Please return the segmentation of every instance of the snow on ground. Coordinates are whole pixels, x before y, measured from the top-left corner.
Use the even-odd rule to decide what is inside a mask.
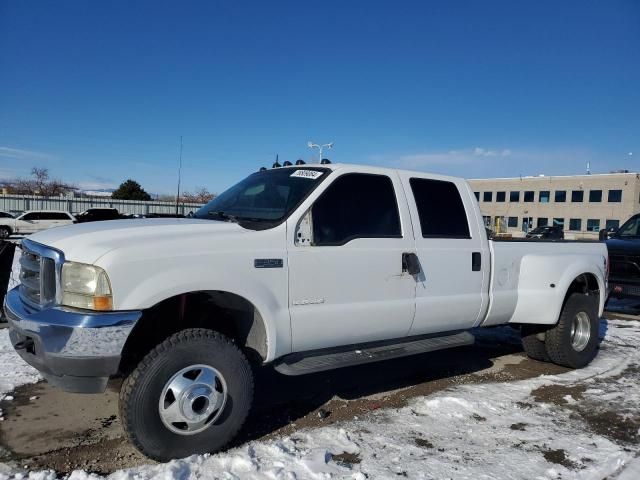
[[[25,363],[15,352],[9,340],[8,329],[2,329],[0,332],[0,400],[5,400],[10,392],[12,392],[17,386],[30,383],[34,383],[41,379],[40,375],[36,370]],[[0,408],[0,418],[2,418],[2,411]]]
[[[405,408],[378,410],[364,417],[334,426],[297,432],[290,436],[270,441],[254,441],[222,454],[191,457],[163,464],[148,465],[116,472],[109,476],[109,480],[184,479],[191,478],[252,479],[407,478],[502,479],[599,479],[610,477],[626,480],[639,478],[638,422],[640,418],[640,352],[637,347],[640,341],[640,322],[618,321],[602,321],[603,342],[597,359],[587,368],[560,375],[540,377],[522,381],[464,385],[414,400]],[[608,431],[606,421],[612,414],[629,419],[631,427],[623,432]],[[50,471],[15,475],[17,479],[53,480],[57,475]],[[68,480],[96,480],[98,475],[75,470]],[[0,465],[0,480],[9,479],[9,469]],[[10,361],[13,371],[16,359]]]

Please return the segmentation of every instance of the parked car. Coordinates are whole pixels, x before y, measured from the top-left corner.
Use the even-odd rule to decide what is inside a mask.
[[[607,249],[604,243],[496,242],[487,239],[480,208],[469,185],[461,179],[423,173],[359,166],[322,164],[284,167],[255,172],[198,210],[193,218],[140,219],[75,225],[40,233],[22,242],[22,286],[9,292],[5,304],[12,344],[23,359],[41,371],[46,380],[68,391],[90,393],[103,392],[110,377],[124,376],[119,399],[123,426],[130,441],[146,455],[159,461],[222,449],[237,435],[253,404],[253,363],[270,364],[283,375],[300,375],[474,343],[470,328],[509,324],[520,327],[528,356],[572,368],[585,367],[597,354],[599,320],[607,290]]]
[[[547,239],[551,240],[556,239],[564,239],[564,235],[563,228],[559,226],[541,226],[533,229],[526,234],[526,238],[533,239]]]
[[[16,217],[12,214],[8,212],[2,211],[0,211],[0,219],[9,218],[14,218]]]
[[[31,210],[24,213],[15,218],[0,218],[0,238],[8,238],[10,235],[17,234],[23,235],[30,234],[53,227],[74,224],[75,218],[69,213],[64,211],[48,210]]]
[[[610,265],[610,287],[611,295],[618,298],[628,297],[640,299],[640,213],[631,218],[615,231],[609,234],[609,239],[605,241],[609,251]]]
[[[79,214],[75,216],[77,223],[84,223],[89,222],[110,220],[114,220],[122,218],[120,214],[116,208],[90,208]]]

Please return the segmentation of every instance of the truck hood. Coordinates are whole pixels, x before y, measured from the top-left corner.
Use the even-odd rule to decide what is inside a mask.
[[[210,238],[214,235],[242,234],[252,232],[235,223],[212,220],[170,218],[168,219],[138,219],[105,221],[85,223],[53,228],[32,235],[28,238],[35,242],[58,249],[64,253],[67,260],[92,264],[108,252],[116,249],[134,244],[138,245],[160,240],[171,243],[184,245],[188,240],[205,236]]]
[[[634,255],[640,255],[640,238],[618,238],[614,237],[606,241],[606,243],[610,256],[611,254]]]

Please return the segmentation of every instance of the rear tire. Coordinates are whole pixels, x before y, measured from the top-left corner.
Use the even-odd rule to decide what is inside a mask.
[[[0,226],[0,239],[8,239],[11,234],[12,233],[10,228],[4,226]]]
[[[542,327],[534,325],[522,325],[521,332],[522,343],[525,351],[528,357],[538,361],[550,362],[551,360],[546,350],[545,342],[538,338],[539,334],[546,332],[547,327]]]
[[[572,293],[566,301],[557,324],[546,332],[545,339],[546,351],[551,361],[557,364],[571,368],[581,368],[589,364],[596,355],[598,346],[599,319],[598,314],[598,295],[587,295],[580,293]]]
[[[120,394],[120,416],[126,434],[131,443],[146,456],[155,460],[162,461],[218,451],[232,440],[245,422],[253,400],[253,376],[251,368],[245,356],[230,339],[217,332],[205,329],[187,329],[174,334],[148,353],[123,383]]]

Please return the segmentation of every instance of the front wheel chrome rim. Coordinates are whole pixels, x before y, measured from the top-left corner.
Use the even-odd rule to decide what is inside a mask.
[[[584,350],[588,343],[591,335],[590,323],[590,319],[586,312],[580,312],[575,315],[571,324],[571,343],[574,350],[578,352]]]
[[[173,375],[163,388],[159,403],[159,412],[161,420],[168,429],[175,433],[183,435],[192,435],[203,431],[215,422],[223,412],[227,396],[227,388],[225,380],[218,370],[208,365],[199,364],[186,367]]]

